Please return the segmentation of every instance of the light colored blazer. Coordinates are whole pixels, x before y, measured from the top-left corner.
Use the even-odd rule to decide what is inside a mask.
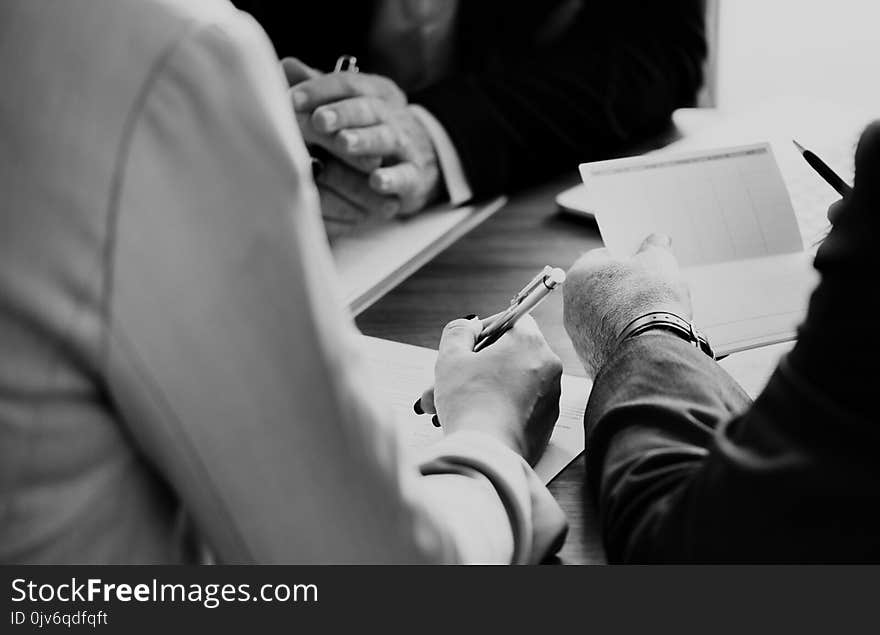
[[[3,0],[0,9],[0,273],[0,562],[96,562],[171,563],[198,560],[198,545],[207,545],[222,562],[408,562],[441,561],[532,562],[544,555],[565,529],[560,510],[523,459],[489,437],[471,433],[447,436],[419,466],[404,460],[386,410],[376,399],[358,352],[355,331],[337,291],[306,152],[296,127],[277,60],[258,25],[223,0]]]

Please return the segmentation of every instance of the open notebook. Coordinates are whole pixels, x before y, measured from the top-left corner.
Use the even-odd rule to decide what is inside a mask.
[[[430,349],[364,336],[362,346],[379,390],[392,408],[405,448],[415,454],[443,436],[443,431],[433,426],[430,416],[418,416],[413,411],[413,404],[418,396],[434,382],[434,368],[437,352]],[[587,379],[568,376],[563,376],[559,418],[547,449],[534,470],[545,484],[549,482],[580,454],[584,451],[583,416],[591,385]]]
[[[787,189],[768,143],[755,145],[673,154],[664,153],[581,165],[582,176],[595,206],[599,227],[606,246],[621,257],[635,253],[647,233],[660,232],[672,236],[673,249],[690,284],[695,320],[720,355],[793,338],[806,309],[808,297],[816,281]]]
[[[462,236],[487,219],[504,205],[506,199],[501,197],[482,204],[453,208],[446,206],[435,207],[408,218],[362,228],[350,236],[343,237],[333,243],[331,249],[346,301],[354,315],[359,314]]]

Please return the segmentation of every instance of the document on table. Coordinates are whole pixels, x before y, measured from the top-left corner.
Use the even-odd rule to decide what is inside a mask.
[[[483,204],[453,208],[446,206],[435,207],[406,219],[399,219],[362,228],[351,235],[340,238],[332,244],[331,249],[346,300],[353,314],[357,315],[391,290],[459,238],[487,219],[504,205],[507,199],[500,197]]]
[[[597,221],[606,246],[619,256],[635,253],[645,236],[656,231],[668,234],[691,289],[695,322],[705,331],[717,353],[725,354],[793,338],[806,309],[808,297],[816,281],[786,187],[768,143],[678,154],[650,155],[581,165],[581,173],[596,208]]]
[[[434,382],[434,368],[437,352],[430,349],[363,336],[363,350],[379,390],[391,407],[405,448],[414,455],[443,436],[442,429],[434,427],[429,416],[417,416],[413,410],[413,404],[418,396]],[[562,394],[560,402],[560,416],[544,455],[535,468],[537,474],[546,485],[578,456],[584,451],[584,440],[583,417],[591,386],[589,380],[565,375],[562,380]]]

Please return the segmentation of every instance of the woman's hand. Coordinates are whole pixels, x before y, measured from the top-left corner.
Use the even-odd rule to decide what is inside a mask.
[[[435,370],[434,404],[446,434],[464,430],[479,431],[499,439],[534,465],[543,453],[559,415],[562,365],[557,355],[552,351],[532,318],[527,316],[496,342],[479,352],[472,351],[483,326],[479,319],[451,321],[444,329]]]

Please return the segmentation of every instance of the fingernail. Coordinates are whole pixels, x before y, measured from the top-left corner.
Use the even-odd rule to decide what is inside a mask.
[[[413,410],[417,415],[421,415],[425,414],[422,408],[421,402],[421,398],[417,399],[413,406]]]
[[[459,319],[469,320],[472,320],[476,318],[477,316],[477,314],[469,314],[465,316]]]
[[[356,150],[359,144],[359,136],[353,133],[346,131],[340,132],[340,137],[343,141],[346,147],[347,151],[352,151]]]
[[[292,100],[295,108],[299,109],[305,105],[308,99],[307,95],[303,91],[295,90],[292,94]]]
[[[390,181],[387,176],[383,174],[379,174],[376,178],[377,178],[377,185],[380,190],[384,192],[390,190]]]
[[[436,414],[432,416],[432,422],[435,428],[436,427],[441,427],[440,420],[439,422],[438,414],[437,416]]]
[[[337,113],[332,110],[323,110],[316,114],[321,127],[326,132],[331,131],[338,119]]]

